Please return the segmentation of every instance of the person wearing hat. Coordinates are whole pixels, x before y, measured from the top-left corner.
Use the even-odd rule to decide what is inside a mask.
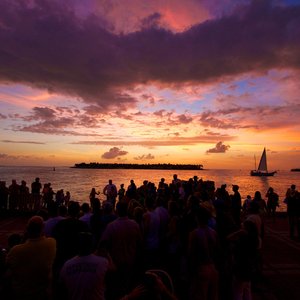
[[[51,274],[52,266],[56,253],[56,241],[52,238],[46,238],[44,235],[44,223],[42,218],[38,216],[33,216],[28,222],[26,230],[27,239],[25,243],[14,246],[7,254],[6,262],[8,274],[11,285],[11,291],[12,299],[18,300],[19,299],[26,300],[49,299],[49,288],[51,284]]]

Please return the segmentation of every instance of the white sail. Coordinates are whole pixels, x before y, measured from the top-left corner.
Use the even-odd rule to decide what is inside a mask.
[[[259,164],[258,169],[258,171],[265,172],[263,171],[267,172],[267,164],[266,153],[266,149],[264,148]]]

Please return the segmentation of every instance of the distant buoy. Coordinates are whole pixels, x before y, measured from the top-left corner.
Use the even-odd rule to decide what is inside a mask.
[[[55,167],[53,167],[53,171],[55,171]]]

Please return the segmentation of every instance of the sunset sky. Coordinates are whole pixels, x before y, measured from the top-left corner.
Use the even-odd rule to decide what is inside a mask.
[[[0,0],[0,165],[71,166],[75,163],[85,162],[156,163],[182,163],[203,164],[206,169],[223,168],[254,169],[254,155],[259,157],[266,146],[270,170],[300,167],[300,0],[112,0]]]

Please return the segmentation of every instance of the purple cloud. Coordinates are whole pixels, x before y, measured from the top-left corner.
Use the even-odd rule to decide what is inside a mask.
[[[206,153],[224,153],[231,147],[228,145],[224,145],[221,141],[217,143],[214,148],[212,148],[206,151]]]
[[[101,157],[105,159],[112,159],[117,158],[117,157],[126,155],[129,152],[125,151],[124,151],[117,147],[115,147],[111,148],[108,152],[103,153]]]
[[[137,100],[125,91],[141,84],[151,83],[158,84],[198,83],[212,81],[228,76],[242,74],[248,72],[259,72],[277,68],[288,68],[299,69],[300,53],[300,5],[288,6],[277,6],[271,1],[253,1],[249,4],[232,9],[223,17],[223,5],[221,17],[198,24],[183,32],[175,33],[156,25],[160,15],[154,13],[147,21],[147,27],[135,32],[121,35],[112,32],[101,19],[94,16],[79,18],[67,4],[49,0],[28,2],[13,0],[3,0],[0,4],[1,29],[0,34],[0,81],[25,84],[30,86],[47,89],[51,92],[79,98],[86,102],[107,110],[113,107],[125,108],[135,105]],[[51,111],[36,111],[37,115],[45,114],[51,116]]]

